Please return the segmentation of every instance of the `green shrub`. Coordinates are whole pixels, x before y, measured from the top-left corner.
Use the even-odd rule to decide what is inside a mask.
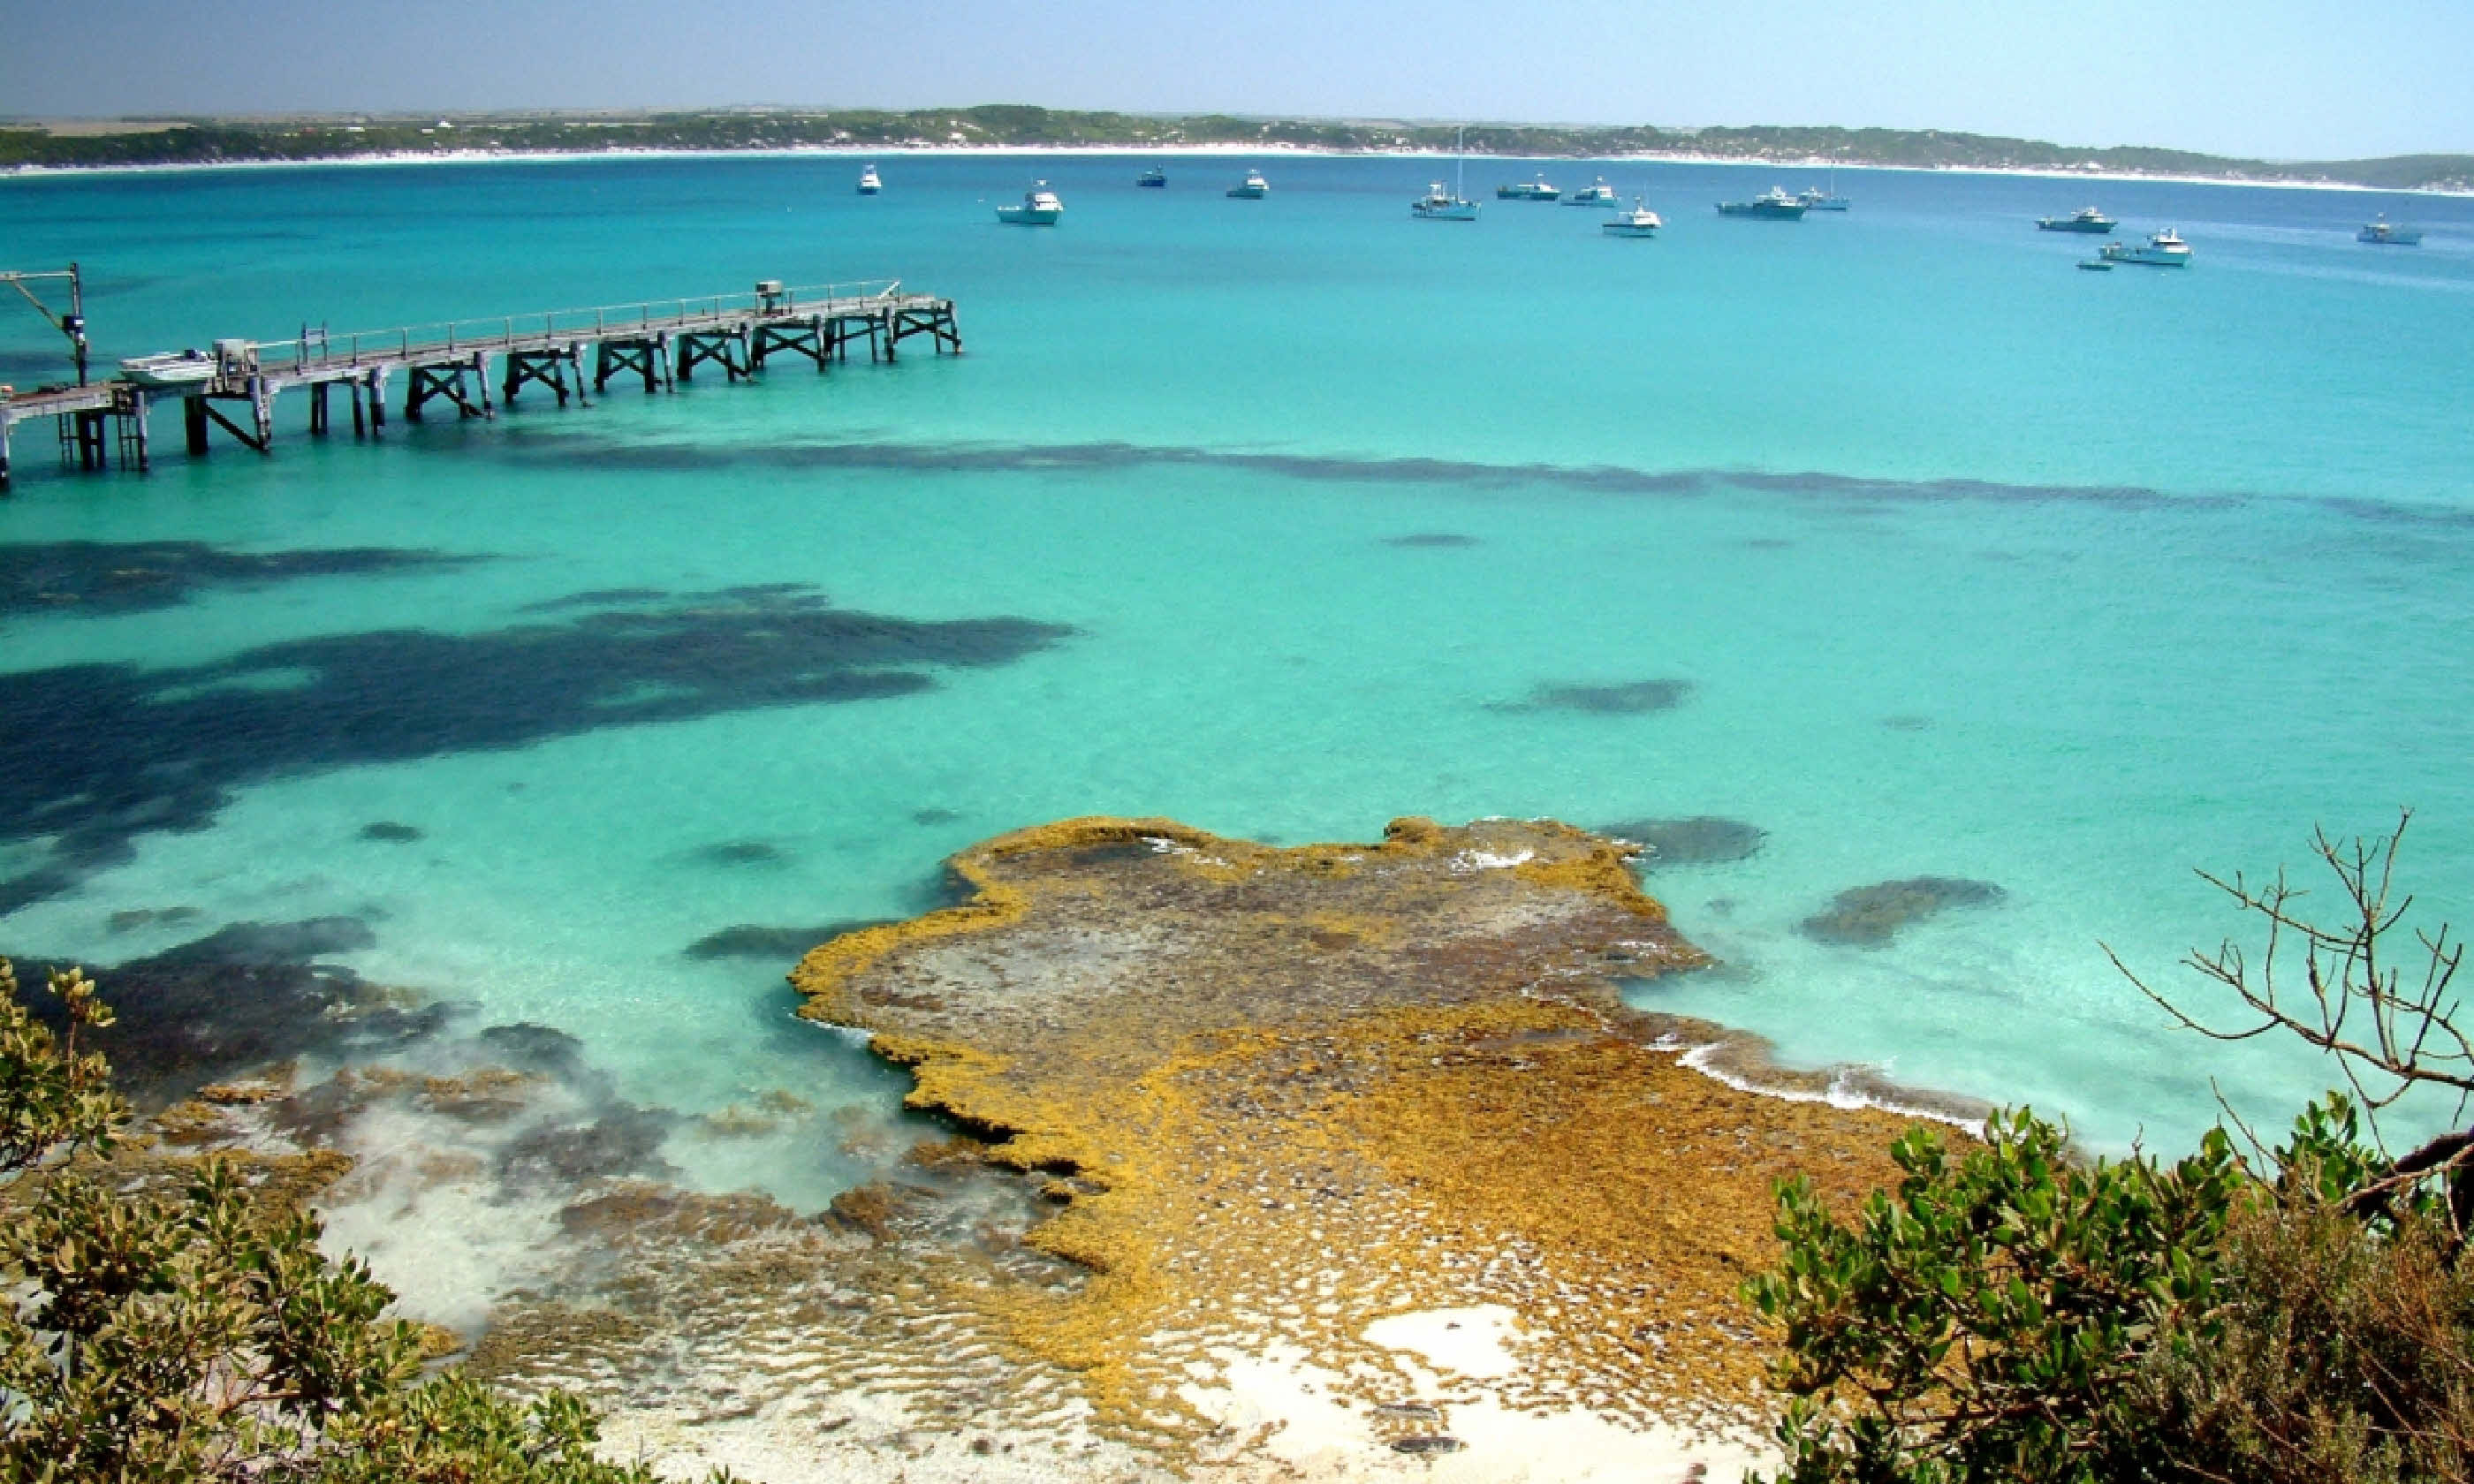
[[[11,1182],[0,1216],[0,1264],[14,1282],[15,1302],[0,1313],[0,1478],[31,1484],[169,1484],[239,1479],[292,1484],[653,1484],[648,1469],[604,1464],[593,1455],[596,1420],[579,1400],[557,1392],[525,1405],[454,1374],[420,1384],[419,1340],[411,1325],[379,1319],[394,1297],[357,1259],[330,1260],[317,1247],[321,1225],[309,1211],[266,1211],[227,1161],[206,1159],[179,1195],[132,1195],[102,1184],[77,1157],[107,1154],[129,1118],[101,1058],[77,1046],[82,1034],[112,1023],[92,986],[78,972],[52,974],[67,1028],[57,1037],[20,1003],[12,967],[0,959],[0,1178]]]
[[[2343,847],[2319,833],[2314,849],[2340,879],[2346,914],[2331,927],[2303,919],[2287,879],[2211,881],[2267,924],[2265,953],[2247,954],[2230,943],[2186,963],[2244,1008],[2245,1021],[2217,1030],[2138,984],[2188,1027],[2226,1041],[2287,1033],[2329,1055],[2351,1088],[2305,1108],[2286,1144],[2243,1158],[2220,1128],[2179,1163],[2076,1160],[2063,1131],[2023,1111],[1990,1118],[1980,1142],[1953,1156],[1938,1134],[1913,1129],[1893,1148],[1902,1183],[1843,1218],[1799,1181],[1780,1188],[1781,1267],[1747,1283],[1746,1298],[1784,1337],[1776,1380],[1792,1398],[1777,1431],[1791,1484],[2105,1484],[2154,1481],[2365,1484],[2474,1480],[2474,1280],[2461,1262],[2474,1216],[2474,1128],[2443,1133],[2392,1159],[2380,1139],[2379,1113],[2418,1093],[2474,1094],[2474,1044],[2455,1026],[2451,984],[2462,953],[2446,929],[2415,934],[2421,966],[2409,977],[2381,954],[2412,902],[2390,895],[2398,832]]]

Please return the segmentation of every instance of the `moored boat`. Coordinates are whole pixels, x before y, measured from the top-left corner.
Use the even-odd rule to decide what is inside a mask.
[[[152,388],[171,388],[202,385],[213,379],[218,370],[215,356],[193,348],[123,360],[119,363],[123,380],[138,386]]]
[[[1260,200],[1268,196],[1270,189],[1269,182],[1259,170],[1249,170],[1245,179],[1239,185],[1228,190],[1226,196],[1233,199]]]
[[[1042,179],[1034,182],[1033,188],[1027,192],[1021,205],[997,206],[996,213],[1001,223],[1011,225],[1054,225],[1060,219],[1064,209],[1061,201]]]
[[[1613,218],[1602,223],[1602,231],[1608,235],[1623,237],[1651,237],[1663,223],[1657,215],[1646,208],[1637,196],[1633,209],[1621,212]]]
[[[1155,166],[1145,171],[1135,182],[1138,187],[1154,188],[1165,188],[1167,181],[1164,168]]]
[[[1465,130],[1456,133],[1456,160],[1455,182],[1448,192],[1442,181],[1432,182],[1425,195],[1412,203],[1412,216],[1423,220],[1474,222],[1477,218],[1478,204],[1464,198],[1463,187],[1465,173]]]
[[[1721,215],[1774,220],[1800,220],[1808,208],[1806,203],[1775,185],[1751,201],[1717,203],[1717,209]]]
[[[1546,182],[1542,174],[1528,181],[1499,185],[1496,194],[1498,199],[1536,202],[1554,202],[1560,198],[1561,190]]]
[[[1614,190],[1599,176],[1592,184],[1575,191],[1564,198],[1563,203],[1571,206],[1584,206],[1618,209],[1621,204]]]
[[[1434,220],[1473,221],[1477,219],[1478,204],[1464,199],[1442,181],[1431,182],[1426,194],[1412,203],[1412,214],[1422,219]]]
[[[1797,199],[1809,210],[1846,212],[1851,208],[1852,201],[1836,193],[1834,183],[1834,165],[1830,172],[1828,188],[1809,188],[1798,194]]]
[[[2357,234],[2357,240],[2365,244],[2398,246],[2419,246],[2423,234],[2418,227],[2389,224],[2382,213],[2372,222],[2364,226]]]
[[[2108,217],[2097,207],[2091,205],[2080,209],[2068,217],[2047,217],[2038,219],[2037,225],[2040,230],[2086,233],[2110,233],[2119,225],[2116,219]]]
[[[2107,243],[2100,251],[2100,258],[2109,263],[2124,263],[2150,266],[2187,267],[2192,258],[2192,249],[2170,227],[2155,234],[2144,246],[2134,247],[2120,243]]]
[[[871,163],[864,167],[857,187],[858,193],[863,195],[874,195],[880,193],[884,185],[876,167]]]

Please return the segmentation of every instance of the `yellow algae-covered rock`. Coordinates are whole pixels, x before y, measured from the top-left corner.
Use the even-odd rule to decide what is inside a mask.
[[[1641,1421],[1754,1400],[1762,1363],[1735,1285],[1773,1257],[1771,1182],[1800,1172],[1847,1200],[1889,1178],[1890,1115],[1752,1094],[1680,1065],[1675,1025],[1627,1011],[1613,984],[1706,964],[1625,869],[1625,847],[1553,822],[1398,820],[1378,844],[1268,848],[1161,821],[1099,818],[1054,824],[974,846],[949,864],[976,895],[959,905],[821,945],[790,975],[811,1017],[867,1031],[878,1053],[914,1071],[910,1106],[940,1112],[983,1141],[989,1162],[1051,1175],[1040,1190],[1059,1208],[1028,1239],[1090,1275],[1079,1284],[988,1289],[978,1299],[1024,1352],[1078,1375],[1099,1415],[1130,1432],[1167,1438],[1201,1430],[1184,1397],[1230,1354],[1279,1351],[1370,1403],[1432,1382],[1364,1334],[1385,1315],[1498,1304],[1514,1316],[1518,1364],[1500,1376],[1445,1382],[1502,1405],[1573,1407]]]

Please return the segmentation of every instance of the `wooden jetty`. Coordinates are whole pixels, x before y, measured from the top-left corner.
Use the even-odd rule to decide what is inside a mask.
[[[823,371],[864,340],[871,361],[893,361],[903,341],[927,335],[936,354],[963,349],[953,300],[905,290],[897,279],[794,288],[764,279],[751,294],[528,314],[342,335],[311,328],[290,341],[220,340],[181,382],[158,376],[42,389],[0,398],[0,494],[9,491],[11,434],[16,424],[52,417],[64,467],[99,471],[112,462],[143,472],[151,464],[147,420],[151,401],[181,399],[186,448],[193,456],[207,453],[215,428],[259,454],[272,453],[277,396],[295,388],[307,391],[310,435],[328,433],[331,393],[345,390],[356,438],[384,429],[389,379],[401,375],[403,418],[418,422],[444,406],[460,418],[491,419],[531,386],[584,406],[615,379],[640,381],[645,393],[672,390],[708,366],[731,382],[755,375],[773,358],[792,354]]]

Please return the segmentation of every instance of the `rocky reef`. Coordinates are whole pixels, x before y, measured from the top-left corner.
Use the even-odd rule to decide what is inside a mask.
[[[1447,1437],[1455,1408],[1579,1411],[1638,1427],[1688,1419],[1718,1427],[1759,1405],[1761,1360],[1736,1284],[1773,1257],[1771,1182],[1797,1173],[1849,1202],[1891,1177],[1885,1151],[1901,1120],[1874,1110],[1761,1096],[1679,1065],[1695,1043],[1675,1021],[1629,1011],[1614,986],[1706,964],[1635,881],[1620,845],[1552,822],[1393,823],[1380,843],[1273,849],[1155,820],[1073,820],[995,838],[952,859],[969,898],[912,920],[857,930],[811,950],[791,976],[810,1018],[857,1029],[917,1079],[908,1101],[965,1130],[977,1160],[1030,1176],[1056,1209],[1024,1241],[1083,1272],[1081,1281],[993,1289],[978,1300],[1015,1352],[1077,1379],[1096,1421],[1147,1446],[1192,1447],[1197,1461],[1251,1446],[1214,1388],[1267,1354],[1373,1424],[1415,1398],[1419,1436]],[[1486,1376],[1421,1369],[1367,1335],[1387,1317],[1466,1311],[1504,1313],[1512,1364]]]

